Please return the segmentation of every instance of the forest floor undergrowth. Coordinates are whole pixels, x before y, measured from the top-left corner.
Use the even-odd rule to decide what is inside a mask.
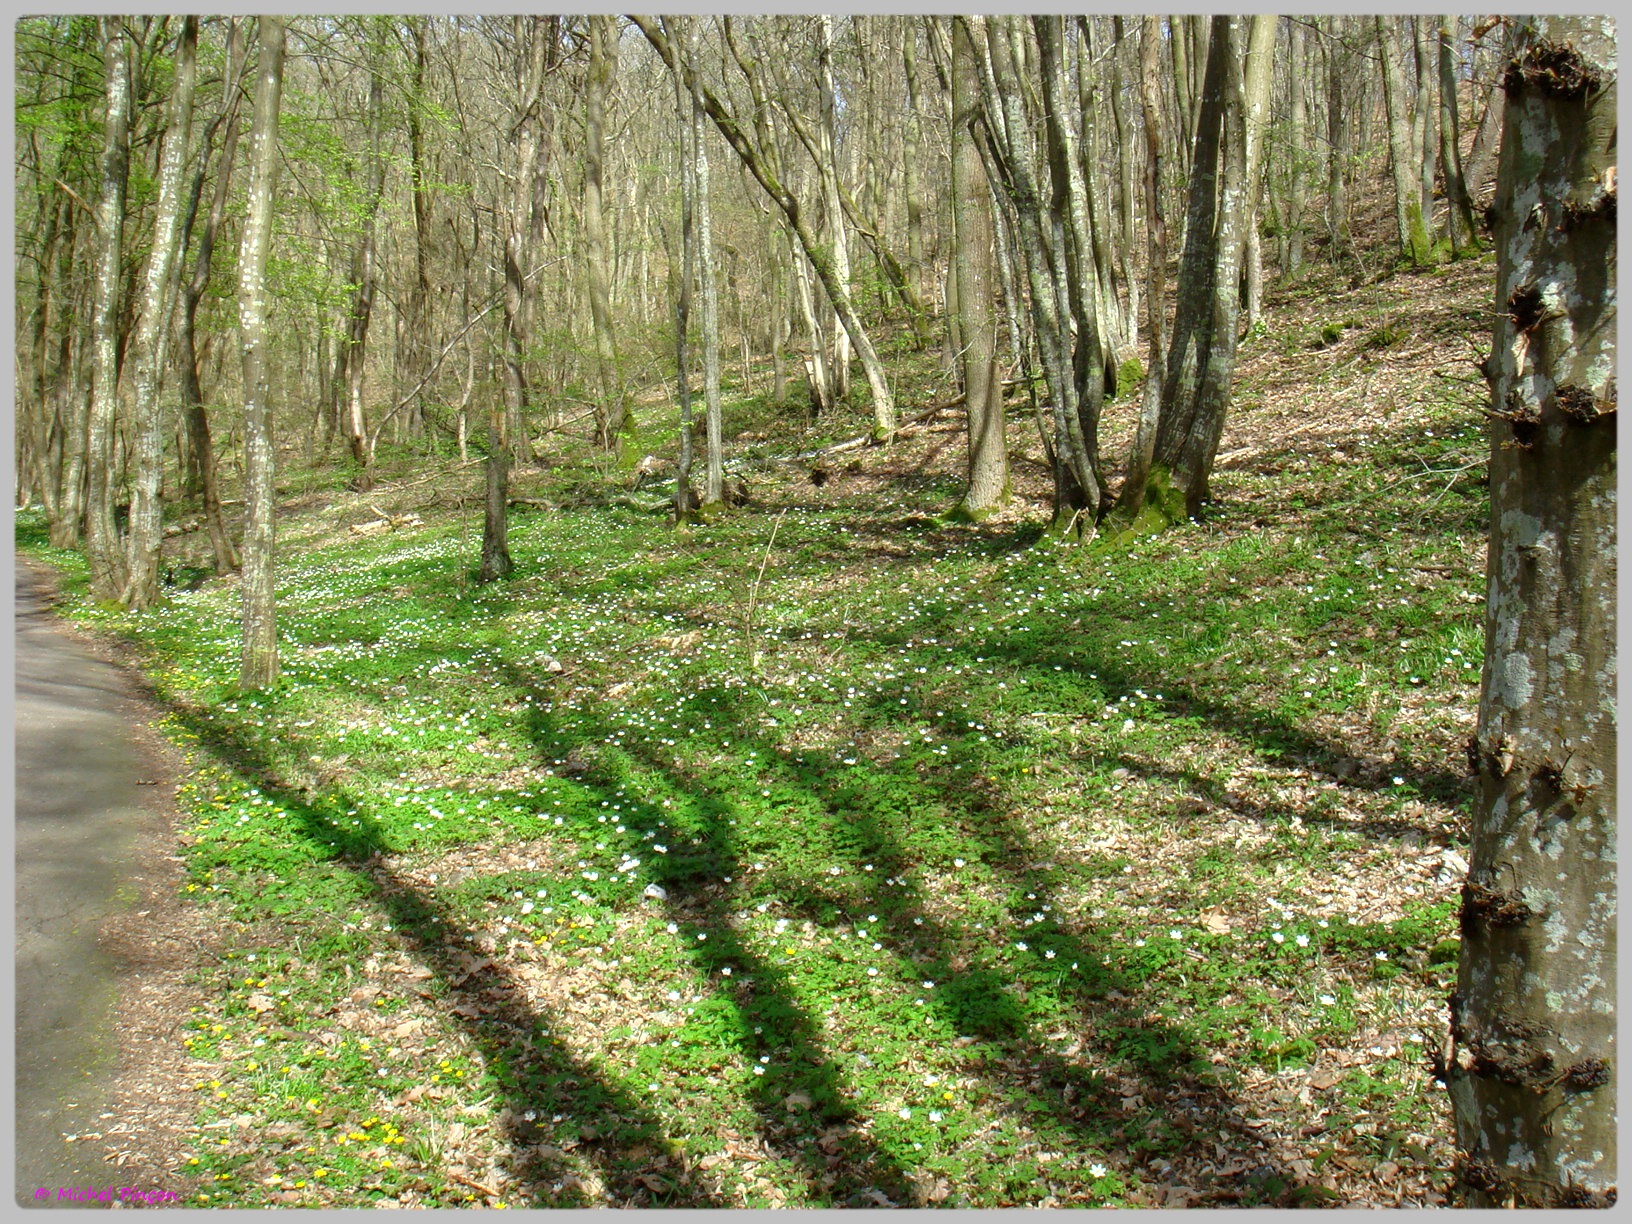
[[[263,696],[238,693],[237,581],[212,579],[144,615],[92,603],[78,556],[49,548],[36,514],[18,513],[18,546],[60,568],[65,615],[132,643],[189,770],[178,793],[186,877],[177,897],[212,941],[176,1033],[194,1125],[167,1147],[129,1156],[182,1181],[194,1206],[1435,1205],[1451,1190],[1450,1111],[1428,1068],[1453,980],[1467,802],[1463,745],[1473,729],[1482,651],[1486,445],[1474,351],[1487,335],[1492,263],[1481,259],[1332,296],[1328,284],[1272,297],[1265,330],[1245,345],[1208,518],[1114,552],[1060,545],[1044,536],[1046,479],[1029,407],[1011,405],[1016,505],[982,526],[948,524],[964,455],[960,412],[951,410],[887,448],[840,453],[819,488],[804,464],[747,463],[750,505],[684,532],[631,507],[572,503],[605,476],[568,447],[517,473],[515,493],[559,506],[513,514],[511,580],[477,587],[480,469],[291,497],[279,527],[278,606],[284,680]],[[735,457],[790,451],[754,401],[730,407]],[[359,538],[375,508],[419,513],[424,525]]]

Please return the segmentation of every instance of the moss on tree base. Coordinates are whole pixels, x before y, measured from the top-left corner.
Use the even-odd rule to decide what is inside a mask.
[[[1106,520],[1094,546],[1105,549],[1127,549],[1140,539],[1159,534],[1188,519],[1184,492],[1173,485],[1170,472],[1165,467],[1155,467],[1147,478],[1143,500],[1137,513],[1131,517],[1114,511]]]

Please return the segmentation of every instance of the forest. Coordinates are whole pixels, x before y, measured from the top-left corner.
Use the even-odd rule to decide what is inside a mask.
[[[1615,1193],[1615,23],[1607,17],[1012,15],[599,15],[40,16],[15,23],[14,516],[18,556],[54,575],[58,613],[137,672],[175,765],[169,885],[120,922],[123,942],[166,944],[167,1045],[119,1082],[132,1123],[87,1137],[194,1207],[1610,1206]]]

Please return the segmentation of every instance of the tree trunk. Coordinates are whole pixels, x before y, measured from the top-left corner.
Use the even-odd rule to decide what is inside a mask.
[[[529,18],[514,17],[518,105],[511,131],[516,151],[503,257],[504,377],[506,392],[504,402],[490,401],[488,417],[483,546],[477,581],[483,584],[507,577],[514,567],[508,548],[508,487],[513,429],[525,421],[531,395],[526,365],[530,335],[526,271],[533,257],[534,210],[541,203],[535,190],[541,142],[543,94],[547,50],[546,18],[535,15]]]
[[[1428,267],[1432,260],[1431,243],[1422,205],[1418,170],[1421,162],[1412,156],[1412,135],[1399,52],[1387,18],[1379,15],[1373,19],[1377,46],[1383,65],[1382,75],[1389,140],[1389,160],[1393,178],[1396,221],[1400,253],[1416,268]]]
[[[274,486],[275,464],[265,326],[267,312],[265,274],[278,172],[278,131],[286,31],[281,17],[258,17],[260,50],[252,122],[247,211],[240,250],[238,300],[245,428],[245,523],[242,585],[242,641],[240,689],[259,689],[273,686],[279,673],[274,597]]]
[[[674,297],[677,393],[680,416],[680,446],[674,502],[674,522],[678,526],[696,521],[699,503],[692,482],[695,458],[694,425],[690,381],[689,335],[692,291],[697,262],[697,229],[695,219],[695,202],[698,193],[695,148],[702,139],[702,122],[696,106],[696,96],[686,86],[683,73],[672,62],[670,66],[676,97],[676,112],[680,122],[681,272]],[[673,19],[683,30],[688,18]]]
[[[1187,177],[1191,154],[1189,135],[1189,119],[1192,113],[1191,103],[1189,55],[1187,44],[1187,20],[1175,15],[1167,20],[1176,118],[1176,147],[1178,151],[1177,166],[1181,175]]]
[[[1493,72],[1489,84],[1485,87],[1483,108],[1466,167],[1465,180],[1470,199],[1476,201],[1482,196],[1487,178],[1493,166],[1501,135],[1504,110],[1504,99],[1499,89],[1502,69]],[[1513,25],[1503,21],[1500,49],[1497,59],[1498,64],[1505,65],[1510,60],[1513,50]]]
[[[1141,93],[1146,149],[1144,182],[1148,217],[1148,251],[1149,367],[1142,394],[1138,424],[1114,515],[1119,526],[1131,526],[1142,510],[1153,461],[1162,400],[1163,375],[1167,338],[1164,313],[1168,236],[1162,199],[1165,139],[1159,77],[1161,26],[1159,17],[1147,15],[1142,18],[1141,47]]]
[[[1328,19],[1331,24],[1329,36],[1324,40],[1327,94],[1327,118],[1329,151],[1327,221],[1334,261],[1350,256],[1352,252],[1349,181],[1349,165],[1352,155],[1354,133],[1344,94],[1343,81],[1349,54],[1342,37],[1346,19],[1335,14]]]
[[[427,23],[422,16],[407,18],[407,27],[413,49],[406,120],[409,145],[409,174],[415,237],[414,250],[415,279],[409,295],[404,329],[407,341],[405,348],[410,377],[427,377],[434,359],[432,333],[432,289],[430,271],[433,220],[432,189],[427,179],[424,119],[426,108],[425,81],[428,64]],[[423,421],[423,397],[416,396],[415,416]]]
[[[121,274],[126,187],[128,177],[132,83],[131,44],[120,17],[100,17],[107,80],[104,148],[101,163],[101,193],[98,206],[97,265],[93,323],[94,376],[86,432],[88,487],[85,540],[91,592],[96,599],[117,599],[124,585],[124,564],[114,512],[114,453],[120,368],[120,322],[123,282]]]
[[[363,401],[367,343],[376,288],[376,221],[383,194],[383,48],[377,43],[377,26],[371,37],[367,122],[368,168],[360,227],[352,260],[350,279],[354,288],[346,322],[346,332],[336,353],[337,380],[343,372],[343,386],[336,391],[345,397],[339,414],[356,474],[353,481],[359,490],[371,490],[373,449],[370,444]]]
[[[1122,353],[1131,350],[1133,343],[1118,291],[1122,281],[1121,267],[1112,248],[1112,219],[1108,193],[1103,190],[1099,139],[1100,121],[1094,96],[1096,75],[1084,62],[1095,55],[1090,18],[1079,14],[1077,21],[1080,41],[1074,63],[1079,121],[1078,132],[1072,135],[1083,194],[1083,236],[1090,244],[1085,258],[1091,258],[1094,314],[1098,327],[1106,394],[1115,394]],[[1057,43],[1062,53],[1067,49],[1064,22],[1059,27]],[[1067,55],[1061,54],[1061,70],[1064,74]],[[1083,268],[1085,289],[1089,282],[1086,265]]]
[[[1239,279],[1251,209],[1247,180],[1244,87],[1238,34],[1232,18],[1217,16],[1214,23],[1203,95],[1203,117],[1197,133],[1184,257],[1180,269],[1177,312],[1167,360],[1153,468],[1146,499],[1157,486],[1166,489],[1157,508],[1170,521],[1198,515],[1209,495],[1208,482],[1228,408],[1236,349],[1240,298]],[[1275,20],[1262,16],[1251,19],[1256,23]]]
[[[1076,329],[1078,344],[1098,346],[1098,330],[1080,280],[1083,262],[1093,259],[1086,240],[1078,246],[1081,259],[1067,251],[1067,223],[1080,219],[1081,198],[1070,202],[1071,174],[1081,174],[1073,156],[1060,143],[1065,102],[1063,84],[1048,70],[1060,68],[1051,42],[1043,77],[1050,93],[1043,104],[1055,117],[1047,124],[1051,142],[1049,168],[1055,181],[1046,212],[1036,165],[1030,118],[1024,105],[1008,19],[956,18],[968,24],[972,47],[976,48],[986,101],[986,118],[994,149],[1000,151],[1001,177],[1015,210],[1029,285],[1033,327],[1048,387],[1053,426],[1054,530],[1080,534],[1096,523],[1102,491],[1084,430],[1080,393],[1103,394],[1103,377],[1085,378],[1087,361],[1078,359],[1071,347],[1072,320],[1080,317]],[[1098,401],[1089,405],[1088,418],[1097,423]]]
[[[695,191],[696,253],[703,352],[705,411],[705,470],[699,515],[705,517],[720,513],[724,507],[723,449],[718,316],[718,289],[712,228],[711,186],[701,98],[693,72],[688,89],[692,127],[693,183]],[[847,366],[849,352],[841,347],[836,351],[844,356],[837,359]],[[835,227],[842,236],[843,217],[834,217]],[[848,262],[846,257],[840,262],[847,275]],[[691,48],[687,45],[683,52],[689,60]]]
[[[828,250],[832,259],[834,280],[848,290],[852,274],[847,226],[840,195],[837,160],[838,140],[837,99],[832,70],[832,17],[823,13],[816,22],[819,33],[817,63],[820,88],[821,122],[817,130],[818,140],[816,163],[820,178],[828,232]],[[833,399],[842,401],[849,394],[850,365],[854,348],[844,327],[832,327],[834,344],[831,370]],[[703,253],[705,268],[710,263],[706,249]]]
[[[1477,250],[1478,244],[1471,201],[1463,171],[1454,61],[1456,18],[1451,15],[1441,16],[1437,39],[1440,107],[1441,163],[1447,201],[1447,225],[1454,257]]]
[[[620,452],[624,436],[633,429],[618,367],[610,299],[610,287],[603,204],[605,102],[617,68],[617,19],[608,15],[589,16],[590,54],[585,91],[586,120],[583,218],[588,293],[594,338],[599,396],[595,412],[598,445],[606,449]]]
[[[1491,518],[1483,680],[1478,731],[1469,753],[1478,775],[1467,881],[1464,885],[1458,987],[1451,1000],[1451,1055],[1440,1069],[1450,1088],[1469,1206],[1607,1206],[1616,1200],[1617,794],[1615,272],[1616,42],[1612,18],[1542,18],[1522,36],[1520,55],[1506,75],[1507,111],[1497,190],[1497,316],[1488,373],[1495,407],[1490,465]]]
[[[1263,150],[1272,78],[1272,57],[1276,35],[1277,21],[1255,19],[1251,26],[1244,73],[1245,136],[1246,146],[1246,262],[1243,333],[1251,334],[1261,317],[1263,276],[1258,204],[1262,198]]]
[[[874,420],[873,441],[883,444],[892,441],[899,421],[885,370],[856,312],[847,286],[837,276],[833,259],[812,230],[798,199],[784,186],[762,150],[758,149],[719,97],[699,81],[698,87],[706,113],[757,181],[783,213],[829,297],[862,362],[871,391]],[[634,15],[630,18],[672,69],[696,75],[691,67],[677,68],[677,56],[669,39],[651,19]]]
[[[182,176],[189,145],[196,75],[197,17],[187,16],[183,21],[175,62],[175,79],[160,159],[152,251],[148,262],[141,315],[132,344],[133,417],[137,472],[132,491],[125,585],[119,598],[135,611],[148,608],[160,599],[159,565],[162,536],[161,478],[162,474],[164,419],[158,396],[173,308],[182,206]]]
[[[240,559],[223,517],[220,499],[218,464],[201,388],[201,361],[196,342],[196,314],[209,283],[214,247],[230,196],[230,183],[239,133],[240,79],[247,59],[243,43],[245,24],[235,19],[228,37],[225,77],[228,82],[224,111],[217,121],[225,125],[212,201],[199,241],[192,274],[182,291],[178,333],[181,409],[198,482],[197,486],[216,573],[224,574],[237,569]],[[187,231],[190,227],[202,192],[206,167],[202,163],[195,179]],[[206,157],[210,141],[208,135],[204,142]]]
[[[1306,29],[1303,20],[1294,19],[1289,22],[1288,93],[1289,150],[1287,157],[1290,169],[1287,214],[1284,228],[1287,234],[1285,257],[1281,271],[1283,278],[1290,279],[1298,275],[1304,263],[1304,212],[1307,198],[1309,161],[1306,149],[1308,137],[1307,111],[1305,97],[1308,62]]]
[[[923,197],[920,181],[920,150],[922,146],[923,112],[917,65],[917,31],[913,18],[902,18],[902,56],[909,104],[904,135],[903,166],[908,258],[920,304],[930,296],[923,235]],[[928,340],[915,337],[921,352]]]
[[[1111,106],[1117,144],[1119,170],[1118,199],[1119,224],[1116,245],[1119,260],[1118,271],[1126,293],[1125,338],[1129,353],[1137,352],[1139,337],[1140,292],[1135,257],[1137,239],[1135,198],[1138,190],[1137,150],[1126,108],[1122,45],[1126,36],[1123,17],[1116,16],[1113,27]]]
[[[952,205],[962,344],[963,391],[968,423],[967,486],[955,515],[976,523],[992,515],[1008,497],[1009,489],[1002,382],[996,364],[996,321],[992,247],[994,238],[989,188],[978,146],[981,102],[979,75],[967,25],[958,22],[953,31],[952,66]]]
[[[1415,84],[1415,101],[1412,112],[1413,154],[1418,166],[1420,199],[1424,223],[1432,244],[1434,231],[1434,194],[1439,154],[1437,83],[1437,56],[1427,18],[1416,16],[1409,18],[1409,26],[1401,27],[1410,31]]]

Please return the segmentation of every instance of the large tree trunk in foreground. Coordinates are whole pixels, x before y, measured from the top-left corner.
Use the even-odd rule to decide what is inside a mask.
[[[163,414],[158,396],[167,349],[182,212],[182,177],[189,144],[196,73],[197,17],[185,17],[176,56],[175,79],[161,155],[153,243],[147,269],[141,317],[133,340],[133,384],[136,475],[132,491],[126,582],[120,598],[127,606],[140,611],[160,600],[159,566],[162,531],[161,483],[163,454]]]
[[[278,169],[278,118],[281,101],[285,30],[282,18],[259,17],[260,56],[252,121],[248,207],[240,252],[239,313],[245,424],[245,522],[242,583],[242,642],[240,688],[263,689],[275,683],[279,672],[274,601],[274,479],[275,457],[269,396],[271,379],[266,350],[266,266]]]
[[[1491,508],[1484,673],[1477,736],[1469,751],[1479,783],[1461,920],[1462,946],[1457,992],[1451,997],[1451,1053],[1441,1071],[1450,1086],[1470,1205],[1536,1207],[1612,1204],[1616,1175],[1616,737],[1615,36],[1610,18],[1542,18],[1506,75],[1507,110],[1497,192],[1498,314],[1488,371],[1494,405],[1490,470]]]

